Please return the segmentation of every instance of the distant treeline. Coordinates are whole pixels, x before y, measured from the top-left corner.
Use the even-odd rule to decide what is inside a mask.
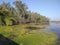
[[[49,21],[55,23],[60,23],[60,21]]]
[[[46,17],[41,15],[42,14],[40,14],[36,12],[34,12],[28,11],[28,8],[26,4],[21,1],[16,1],[12,3],[12,6],[9,1],[7,4],[6,2],[2,2],[2,4],[0,4],[0,25],[14,25],[18,24],[31,23],[49,23],[49,18]]]

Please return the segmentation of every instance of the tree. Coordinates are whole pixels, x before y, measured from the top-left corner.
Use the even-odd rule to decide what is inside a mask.
[[[15,16],[14,7],[13,9],[10,5],[10,3],[4,3],[0,5],[0,16],[1,14],[0,19],[2,23],[2,24],[9,25],[11,24],[11,26],[14,20],[16,22],[15,18],[14,14]]]
[[[9,24],[14,25],[20,23],[44,23],[49,22],[49,18],[46,17],[39,14],[40,13],[35,12],[27,11],[27,7],[26,4],[22,3],[22,1],[16,0],[16,1],[12,3],[15,5],[11,6],[10,2],[7,3],[3,2],[0,6],[0,24],[11,25]]]
[[[0,20],[2,23],[0,24],[5,24],[6,26],[5,18],[8,16],[5,14],[8,14],[8,10],[6,10],[6,9],[1,7],[0,10]]]
[[[19,19],[19,22],[26,21],[24,20],[28,17],[26,16],[27,6],[23,3],[21,2],[23,1],[15,1],[13,4],[15,5],[17,14]]]

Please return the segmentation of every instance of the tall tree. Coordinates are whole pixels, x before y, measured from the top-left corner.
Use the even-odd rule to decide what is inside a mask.
[[[1,18],[3,19],[2,21],[4,22],[4,25],[6,23],[6,25],[8,25],[8,23],[12,21],[12,23],[14,22],[15,23],[16,22],[16,14],[15,14],[16,12],[15,12],[15,8],[11,6],[9,2],[8,3],[3,2],[3,3],[0,5],[0,9],[1,11],[0,10]],[[2,16],[3,15],[3,16]],[[3,18],[2,17],[3,17]]]
[[[21,2],[23,1],[16,1],[12,4],[14,4],[16,8],[18,14],[17,14],[20,21],[22,20],[23,21],[26,15],[27,7],[24,3]]]

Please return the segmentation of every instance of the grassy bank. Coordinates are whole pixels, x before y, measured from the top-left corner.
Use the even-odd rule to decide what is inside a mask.
[[[55,45],[56,42],[55,42],[57,38],[58,37],[54,34],[50,32],[45,31],[47,32],[45,32],[41,30],[34,30],[36,29],[31,30],[26,28],[27,27],[31,26],[29,27],[33,26],[31,27],[40,27],[41,28],[45,26],[46,25],[41,25],[27,24],[20,24],[22,25],[9,26],[0,26],[0,34],[1,34],[8,38],[12,40],[20,45],[53,45],[54,44]]]

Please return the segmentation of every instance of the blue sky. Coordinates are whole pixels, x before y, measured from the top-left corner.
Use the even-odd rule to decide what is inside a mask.
[[[31,9],[31,11],[40,13],[40,14],[50,18],[52,20],[60,20],[60,0],[21,0],[24,4],[25,2],[28,7],[30,11]],[[11,3],[15,1],[16,0],[2,0],[6,2],[11,2]],[[1,2],[1,0],[0,0],[0,4]]]

